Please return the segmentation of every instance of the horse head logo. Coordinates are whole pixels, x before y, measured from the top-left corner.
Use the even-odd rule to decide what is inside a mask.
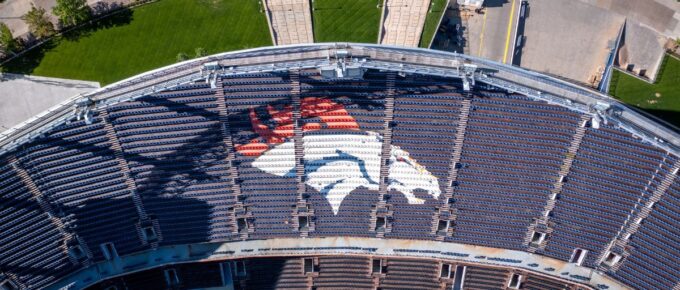
[[[382,137],[377,132],[359,131],[359,125],[343,106],[322,98],[306,98],[302,100],[301,116],[320,119],[324,123],[308,123],[303,126],[303,132],[310,132],[324,128],[345,130],[337,133],[321,134],[306,134],[302,139],[304,151],[305,183],[314,188],[327,198],[335,215],[339,211],[341,203],[351,191],[362,186],[370,190],[378,190],[380,182],[380,166],[382,147]],[[237,146],[237,151],[244,155],[258,156],[251,165],[276,176],[295,176],[295,157],[294,142],[290,139],[293,135],[292,112],[291,107],[286,107],[281,111],[269,106],[267,110],[277,124],[273,130],[261,122],[253,109],[250,113],[252,126],[261,138],[253,139],[249,144]],[[423,204],[424,200],[415,196],[414,192],[420,188],[436,199],[441,193],[437,178],[399,147],[391,146],[389,161],[389,168],[386,184],[389,190],[393,189],[403,193],[410,204]]]

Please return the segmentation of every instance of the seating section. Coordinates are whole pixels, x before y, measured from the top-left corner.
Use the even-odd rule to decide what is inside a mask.
[[[408,152],[410,157],[439,180],[439,191],[444,193],[449,175],[457,125],[458,125],[462,97],[459,93],[460,84],[448,82],[437,78],[417,76],[410,76],[401,82],[395,98],[394,118],[392,132],[392,144]],[[433,239],[432,231],[433,215],[435,208],[443,199],[443,194],[437,199],[424,193],[416,192],[416,196],[425,200],[424,204],[409,204],[406,198],[400,192],[393,190],[388,202],[393,205],[394,219],[392,230],[386,237],[416,239]],[[402,173],[397,172],[395,180],[412,178],[408,172]]]
[[[315,211],[315,230],[310,236],[344,235],[361,236],[372,236],[369,231],[372,206],[378,202],[377,188],[378,190],[382,141],[374,134],[384,131],[384,102],[386,81],[385,73],[367,73],[364,80],[359,81],[345,80],[325,80],[316,75],[303,75],[301,79],[302,114],[301,124],[303,129],[305,172],[308,182],[307,191]]]
[[[641,212],[653,195],[662,196],[626,243],[624,260],[607,274],[637,289],[673,289],[679,281],[677,224],[680,208],[680,180],[664,190],[678,158],[608,123],[593,129],[577,111],[479,85],[486,89],[465,92],[459,79],[367,70],[363,79],[325,79],[315,69],[296,72],[254,73],[225,77],[211,84],[203,80],[115,104],[96,106],[84,118],[63,123],[0,158],[0,283],[5,275],[26,289],[40,289],[85,266],[158,247],[183,244],[283,238],[352,236],[434,240],[531,252],[568,262],[575,248],[587,250],[583,267],[599,268],[598,259]],[[301,258],[247,260],[247,268],[263,270],[235,278],[242,289],[333,288],[349,285],[355,289],[372,289],[378,282],[381,289],[438,289],[452,283],[449,278],[440,279],[439,262],[389,258],[383,276],[373,274],[369,257],[319,257],[315,274],[303,274]],[[507,281],[507,272],[469,267],[467,287],[494,288]],[[198,289],[217,283],[207,277],[224,269],[213,265],[199,272],[177,266],[178,276],[205,277],[185,286]],[[160,271],[161,279],[140,273],[117,280],[151,290],[167,282]],[[560,289],[563,284],[538,278],[524,281],[525,289]],[[538,223],[547,234],[541,247],[528,247],[528,238]],[[449,231],[436,233],[438,219],[450,217]],[[379,186],[382,180],[388,186],[382,200]],[[447,200],[444,193],[452,189],[454,198]],[[76,243],[82,252],[73,254]],[[573,155],[575,140],[581,140]],[[553,190],[560,193],[551,201]],[[544,217],[546,206],[553,209]]]
[[[284,141],[293,134],[291,121],[286,119],[286,110],[290,111],[291,97],[291,86],[288,74],[251,74],[238,77],[223,79],[225,98],[232,141],[237,151],[235,165],[239,166],[238,171],[240,191],[245,198],[244,205],[255,217],[253,238],[263,239],[279,237],[296,236],[290,223],[292,218],[292,208],[295,204],[297,196],[297,185],[295,174],[290,172],[295,163],[294,154],[273,154],[274,162],[261,162],[264,166],[257,167],[252,165],[265,150],[276,148],[276,146],[286,146]],[[270,174],[274,172],[282,174]]]
[[[387,259],[387,264],[385,277],[380,280],[380,288],[385,290],[392,289],[409,289],[414,290],[419,289],[426,290],[443,289],[445,283],[439,281],[440,271],[440,267],[438,262],[434,261],[410,259]]]
[[[373,289],[373,280],[371,276],[371,260],[365,257],[343,256],[330,256],[326,257],[319,257],[319,266],[318,277],[315,277],[313,284],[318,290],[331,289]]]
[[[111,141],[104,127],[104,122],[100,114],[94,113],[91,125],[82,120],[57,127],[43,138],[15,154],[21,165],[57,213],[70,223],[77,233],[85,242],[95,261],[101,261],[105,258],[100,245],[112,242],[118,255],[124,255],[145,249],[138,237],[136,223],[139,218],[132,197],[132,192],[126,183],[126,178],[111,147]]]
[[[472,106],[466,132],[457,183],[454,189],[455,203],[458,213],[453,237],[446,240],[457,242],[520,250],[526,249],[524,241],[528,227],[534,219],[540,217],[553,187],[580,119],[579,115],[564,108],[533,101],[520,95],[507,95],[496,92],[480,92],[481,96],[472,100]]]
[[[534,275],[528,275],[525,282],[521,284],[521,289],[534,290],[543,290],[547,289],[554,290],[581,289],[579,288],[573,288],[573,286],[567,283],[562,282],[557,280],[553,280],[545,277]]]
[[[638,289],[672,289],[680,280],[680,267],[677,262],[677,257],[680,257],[680,248],[676,245],[680,239],[676,223],[680,216],[680,179],[675,182],[664,196],[654,205],[650,215],[641,223],[642,225],[636,233],[630,237],[631,254],[613,276]],[[664,172],[670,168],[663,167]],[[676,158],[670,157],[674,162]]]
[[[549,236],[547,246],[542,254],[568,261],[576,247],[589,251],[583,264],[590,267],[596,266],[597,259],[608,244],[616,235],[635,206],[641,207],[654,190],[665,172],[657,170],[663,161],[663,152],[634,138],[628,133],[609,127],[602,127],[598,129],[589,128],[584,137],[550,219],[555,225],[553,233]],[[634,147],[636,154],[629,154]]]
[[[506,269],[501,269],[478,267],[467,267],[465,272],[464,283],[464,289],[504,289],[508,284],[511,273]]]
[[[114,127],[129,167],[131,177],[136,185],[146,212],[152,219],[158,220],[161,230],[162,244],[174,244],[229,240],[233,237],[229,211],[235,200],[231,190],[228,170],[229,166],[218,113],[215,92],[204,83],[176,88],[172,90],[116,105],[108,109],[109,121]]]
[[[260,289],[264,290],[273,289],[296,289],[305,290],[310,288],[309,285],[311,281],[303,272],[303,260],[300,258],[264,258],[260,259],[250,259],[246,260],[246,269],[247,277],[243,280],[239,280],[240,284],[235,288],[238,290],[251,290]]]
[[[14,275],[27,284],[38,288],[46,286],[73,270],[78,268],[69,261],[67,254],[63,248],[65,236],[59,232],[58,226],[51,222],[49,215],[42,210],[38,202],[10,164],[8,160],[0,160],[0,271],[7,275]]]

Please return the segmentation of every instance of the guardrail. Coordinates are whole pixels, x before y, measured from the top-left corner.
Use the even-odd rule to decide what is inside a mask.
[[[639,113],[605,94],[536,72],[467,55],[425,49],[369,44],[337,43],[322,43],[259,48],[219,54],[175,64],[126,79],[81,96],[76,96],[0,134],[0,155],[12,150],[55,127],[75,117],[75,105],[78,100],[86,98],[94,101],[96,109],[200,79],[205,75],[203,64],[217,62],[221,65],[218,74],[229,75],[257,72],[283,71],[293,69],[322,67],[334,63],[340,52],[345,60],[366,68],[383,69],[422,74],[460,77],[459,67],[466,62],[495,73],[490,74],[479,73],[479,80],[512,91],[593,115],[603,115],[632,133],[657,146],[680,156],[680,130],[670,125],[659,122],[653,117]],[[603,105],[613,109],[605,112],[595,108]]]

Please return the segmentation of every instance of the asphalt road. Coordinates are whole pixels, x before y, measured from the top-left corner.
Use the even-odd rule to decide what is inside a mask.
[[[486,8],[485,13],[481,14],[475,13],[468,19],[467,24],[469,31],[469,53],[472,55],[483,57],[488,59],[505,63],[511,63],[512,59],[517,16],[520,6],[521,0],[487,0],[485,3]]]

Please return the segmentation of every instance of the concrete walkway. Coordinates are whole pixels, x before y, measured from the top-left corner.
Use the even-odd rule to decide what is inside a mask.
[[[312,23],[311,10],[309,0],[264,0],[267,10],[267,14],[272,34],[274,45],[282,45],[306,43],[314,43]]]
[[[380,44],[395,45],[411,47],[418,47],[425,21],[430,5],[430,0],[386,0],[384,5],[384,17]]]
[[[83,288],[99,280],[122,274],[151,268],[159,265],[198,261],[216,261],[245,258],[317,255],[362,255],[374,257],[413,257],[483,265],[490,265],[515,268],[572,282],[585,284],[597,289],[599,284],[605,286],[610,290],[628,289],[627,287],[593,269],[540,255],[519,251],[462,244],[419,240],[387,239],[349,237],[328,237],[326,238],[293,238],[216,243],[206,243],[160,247],[152,251],[141,252],[125,256],[119,259],[99,263],[95,266],[86,268],[52,285],[46,289],[56,289],[71,284],[75,288]],[[587,282],[574,277],[588,277]]]

